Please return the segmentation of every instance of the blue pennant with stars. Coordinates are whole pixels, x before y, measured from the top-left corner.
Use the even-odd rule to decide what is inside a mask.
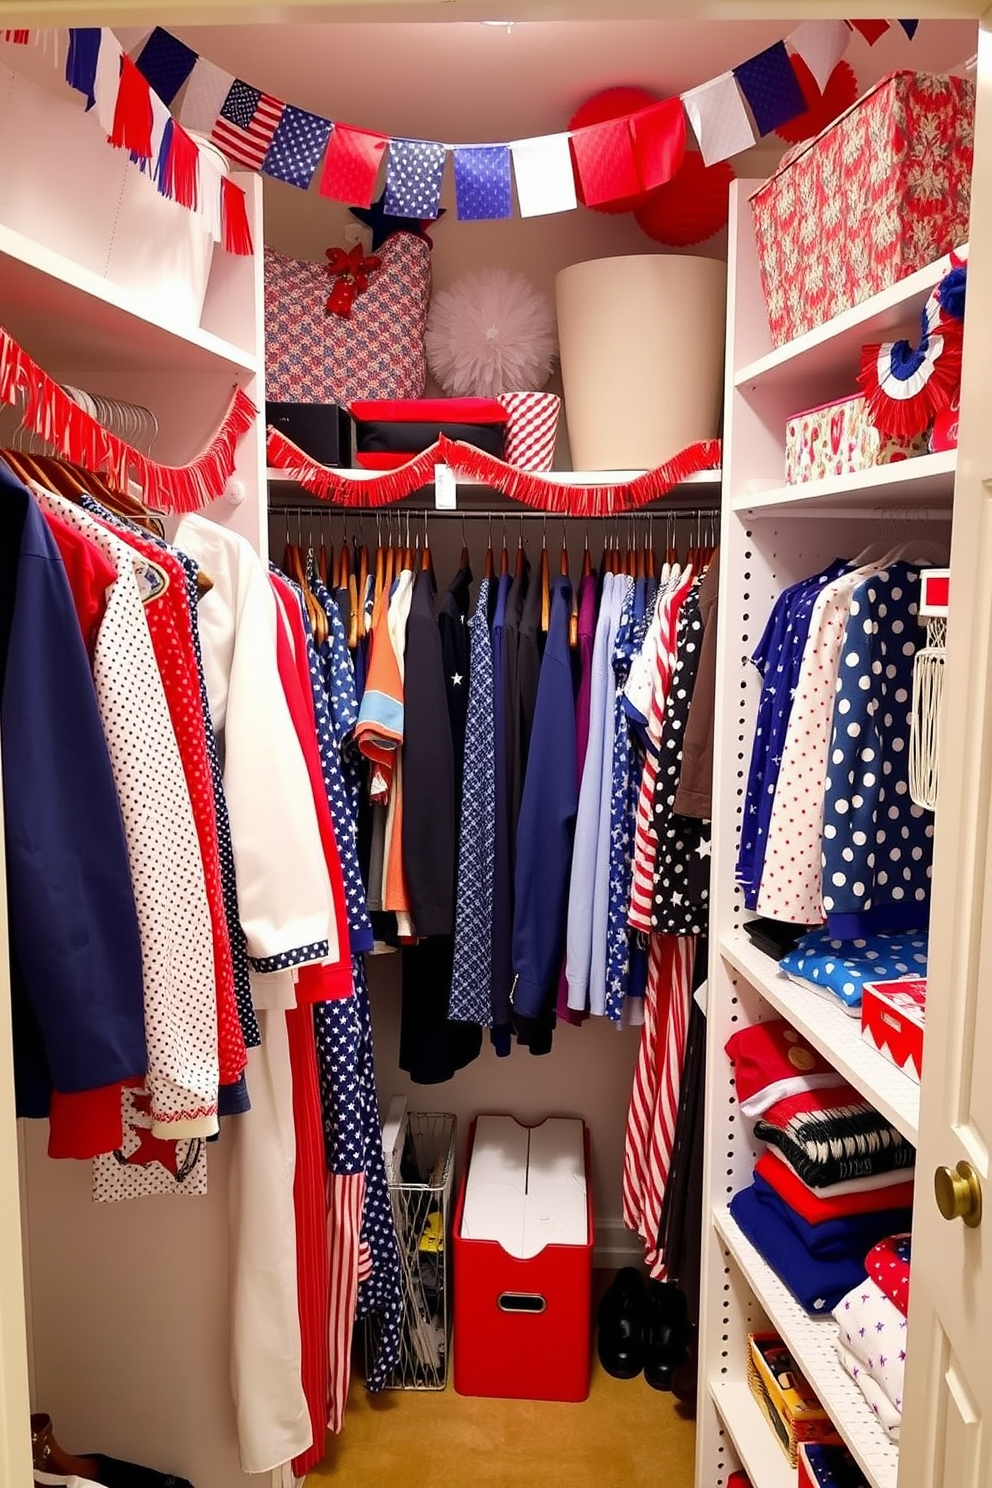
[[[264,173],[305,190],[310,183],[326,147],[332,126],[328,119],[287,104],[261,166]]]
[[[384,202],[386,211],[393,215],[406,218],[433,219],[438,215],[446,151],[444,144],[420,140],[394,139],[389,146]]]
[[[457,215],[459,220],[493,220],[509,218],[512,213],[512,200],[510,150],[506,144],[456,147],[454,151],[454,167]]]

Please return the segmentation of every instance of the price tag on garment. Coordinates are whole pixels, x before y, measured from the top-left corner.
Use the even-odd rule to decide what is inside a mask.
[[[457,510],[457,481],[454,471],[447,464],[438,464],[435,468],[435,510]]]

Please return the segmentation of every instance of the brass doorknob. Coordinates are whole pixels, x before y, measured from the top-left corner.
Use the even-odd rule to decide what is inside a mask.
[[[969,1162],[961,1160],[954,1169],[945,1166],[937,1167],[934,1176],[934,1187],[937,1206],[943,1218],[949,1221],[960,1218],[969,1228],[976,1228],[981,1224],[982,1212],[982,1193],[979,1177]]]

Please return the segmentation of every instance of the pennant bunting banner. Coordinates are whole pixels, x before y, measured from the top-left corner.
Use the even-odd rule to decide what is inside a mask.
[[[320,194],[331,199],[364,208],[371,207],[379,170],[388,142],[387,137],[350,126],[334,123],[330,137],[319,188]]]
[[[902,28],[910,41],[914,39],[919,24],[919,20],[900,20],[899,24]]]
[[[196,63],[187,83],[178,116],[179,122],[189,131],[209,136],[235,80],[234,76],[201,57]]]
[[[438,215],[446,152],[444,144],[412,139],[393,139],[390,145],[387,167],[384,208],[387,213],[397,216],[422,219],[433,219]]]
[[[95,102],[94,89],[101,42],[101,32],[99,28],[70,28],[69,43],[66,60],[65,77],[69,86],[82,93],[87,98],[87,109],[92,108]]]
[[[199,174],[199,165],[202,153],[194,141],[181,125],[173,124],[165,175],[166,195],[191,210],[196,210],[198,202]]]
[[[215,243],[221,243],[223,223],[221,183],[223,175],[222,163],[214,151],[199,151],[199,185],[197,209],[205,228],[210,234]]]
[[[308,188],[325,149],[331,130],[331,122],[322,117],[287,104],[280,119],[262,165],[265,174],[303,189]]]
[[[803,59],[822,93],[837,64],[843,58],[850,40],[850,27],[842,20],[806,21],[786,38],[787,49]]]
[[[282,102],[236,79],[232,85],[211,131],[211,140],[237,163],[256,170],[260,169],[270,146],[285,107]]]
[[[568,134],[563,133],[515,141],[510,147],[513,161],[519,210],[523,218],[574,210],[577,206],[572,160]]]
[[[885,20],[860,20],[847,22],[851,28],[857,30],[864,38],[869,46],[873,46],[890,28],[890,22]]]
[[[136,66],[164,104],[170,105],[192,72],[197,60],[197,53],[161,27],[155,27],[136,60]]]
[[[733,74],[729,72],[684,94],[682,100],[700,148],[704,163],[708,166],[718,163],[752,146],[755,142],[755,133]]]
[[[150,99],[152,112],[151,145],[149,157],[144,159],[132,153],[132,159],[144,171],[153,177],[162,193],[168,195],[160,179],[171,138],[174,122],[168,108],[155,92],[150,90]]]
[[[113,132],[117,101],[117,94],[120,86],[123,51],[115,36],[106,27],[100,32],[100,44],[93,86],[93,93],[97,117],[109,140]]]
[[[512,214],[512,195],[510,153],[508,145],[458,146],[453,151],[457,216],[459,220],[493,220],[509,218]]]
[[[807,106],[784,44],[781,40],[734,69],[734,75],[752,111],[759,136],[763,137],[804,111]]]
[[[685,111],[680,98],[674,97],[630,116],[630,125],[635,161],[642,190],[653,190],[671,180],[681,166],[685,150],[686,136]]]
[[[628,118],[623,117],[574,131],[571,136],[571,145],[576,167],[581,197],[586,206],[592,207],[622,198],[639,195],[642,189],[634,155],[632,135]]]

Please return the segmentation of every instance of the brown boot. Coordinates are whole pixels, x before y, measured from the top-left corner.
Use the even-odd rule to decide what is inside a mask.
[[[97,1463],[91,1458],[73,1457],[62,1449],[54,1438],[51,1417],[46,1414],[33,1414],[31,1418],[33,1464],[36,1469],[66,1477],[74,1475],[91,1481],[96,1477]]]

